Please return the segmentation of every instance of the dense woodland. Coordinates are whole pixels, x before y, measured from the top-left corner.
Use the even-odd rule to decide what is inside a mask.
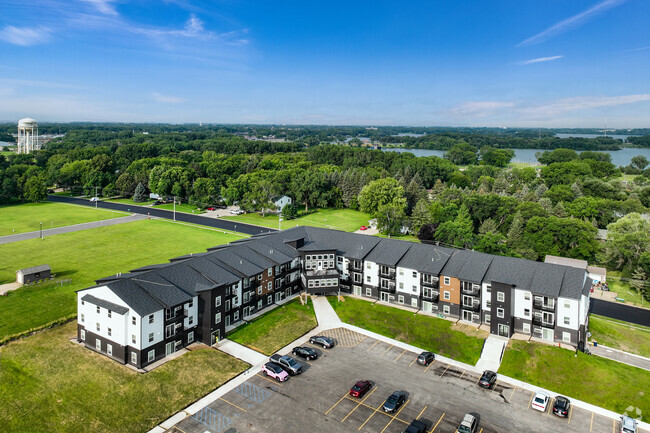
[[[148,135],[131,129],[111,130],[101,127],[71,130],[33,155],[0,156],[0,202],[45,201],[48,188],[63,187],[77,194],[94,194],[95,188],[105,197],[125,196],[143,200],[151,191],[162,196],[175,196],[202,208],[219,202],[236,203],[247,211],[266,212],[275,197],[284,193],[293,198],[298,207],[289,205],[282,211],[287,219],[311,210],[325,207],[359,209],[377,219],[379,230],[391,236],[409,231],[422,241],[538,260],[549,254],[598,261],[644,282],[650,274],[650,222],[641,218],[650,206],[650,170],[647,159],[637,156],[625,170],[636,173],[633,181],[621,183],[621,169],[613,165],[609,154],[593,151],[578,153],[572,149],[556,149],[537,156],[543,167],[509,168],[512,150],[499,148],[500,136],[452,134],[445,157],[416,157],[410,153],[385,152],[354,146],[325,144],[308,146],[303,140],[281,142],[253,141],[225,130],[174,131],[165,125],[148,127]],[[606,245],[597,240],[597,229],[609,229]]]

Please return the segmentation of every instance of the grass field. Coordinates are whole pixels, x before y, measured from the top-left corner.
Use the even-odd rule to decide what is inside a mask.
[[[59,203],[43,202],[45,203],[29,203],[17,205],[5,206],[0,206],[0,236],[36,231],[40,230],[40,223],[43,222],[43,229],[109,219],[129,215],[124,212],[97,209],[81,206]]]
[[[149,200],[142,202],[137,203],[132,200],[134,199],[126,198],[119,199],[115,199],[105,200],[108,202],[112,202],[130,205],[144,206],[148,206],[154,203],[157,200]],[[180,204],[176,203],[176,212],[192,213],[197,214],[205,213],[205,211],[201,210],[194,206],[187,204]],[[174,211],[174,203],[171,204],[166,204],[153,206],[152,208],[159,209]]]
[[[505,352],[499,373],[608,409],[622,414],[629,406],[640,408],[643,414],[650,413],[650,374],[645,370],[596,356],[592,356],[579,352],[575,357],[575,352],[553,346],[537,343],[515,340],[511,340]]]
[[[315,212],[292,220],[286,220],[282,222],[282,229],[291,228],[297,226],[310,226],[335,229],[345,231],[356,231],[363,225],[367,225],[371,218],[366,214],[361,212],[348,209],[320,209]],[[278,215],[268,215],[264,217],[257,213],[251,213],[234,216],[223,217],[223,219],[247,223],[272,228],[279,228]]]
[[[589,320],[589,330],[592,334],[591,341],[595,341],[605,346],[622,350],[640,355],[646,357],[650,357],[650,328],[632,324],[591,314]]]
[[[146,374],[139,374],[103,356],[69,341],[76,333],[76,323],[70,323],[0,347],[0,430],[15,433],[50,432],[105,432],[110,433],[145,432],[175,413],[248,368],[248,364],[208,347],[187,353]]]
[[[462,325],[455,325],[451,322],[443,319],[417,314],[397,308],[374,304],[368,301],[347,297],[341,302],[335,297],[328,297],[329,301],[342,321],[368,330],[439,354],[462,362],[474,365],[480,357],[484,340],[488,334],[473,327]]]
[[[265,354],[270,355],[288,344],[317,326],[313,305],[309,302],[305,305],[301,305],[299,299],[295,299],[257,318],[248,324],[243,325],[227,335],[228,339],[232,340]]]
[[[134,222],[47,237],[43,239],[33,239],[0,246],[0,283],[15,281],[15,271],[22,268],[47,263],[58,278],[72,279],[72,283],[61,287],[54,283],[42,283],[21,288],[0,298],[0,341],[9,336],[76,314],[76,296],[75,291],[93,285],[96,279],[150,264],[167,262],[171,258],[193,252],[203,252],[209,247],[240,239],[242,235],[226,234],[210,229],[188,226],[163,220],[143,220]]]
[[[646,308],[650,308],[650,302],[644,300],[641,294],[633,288],[627,282],[620,280],[621,275],[621,271],[613,271],[607,270],[607,282],[611,291],[616,293],[618,297],[624,299],[624,303],[633,305],[642,306]],[[597,297],[599,294],[597,289],[593,295]]]

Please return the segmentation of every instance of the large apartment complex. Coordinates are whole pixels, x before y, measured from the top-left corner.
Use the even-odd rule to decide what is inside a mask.
[[[515,332],[533,336],[552,342],[561,342],[580,347],[585,341],[591,280],[584,269],[455,249],[310,227],[297,227],[280,232],[264,234],[210,249],[206,252],[175,258],[168,263],[149,266],[97,280],[97,285],[78,291],[78,337],[85,345],[114,359],[141,368],[158,360],[195,341],[213,344],[251,315],[303,290],[313,294],[333,294],[341,292],[406,306],[422,311],[456,318],[476,324],[488,324],[493,334],[509,337]]]

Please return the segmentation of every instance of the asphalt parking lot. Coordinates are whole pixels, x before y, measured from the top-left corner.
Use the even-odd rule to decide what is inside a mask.
[[[417,354],[342,328],[323,332],[336,340],[337,346],[331,350],[314,347],[322,356],[315,361],[305,362],[299,359],[305,366],[305,371],[283,383],[279,383],[258,373],[207,407],[173,427],[169,432],[196,433],[281,432],[365,432],[398,433],[403,431],[413,419],[419,419],[427,424],[429,432],[455,432],[459,422],[468,411],[481,415],[479,433],[506,432],[615,432],[618,425],[611,419],[573,406],[567,419],[558,418],[551,413],[552,401],[544,414],[529,408],[533,393],[498,381],[492,391],[478,387],[479,375],[436,361],[426,368],[415,363]],[[406,403],[394,414],[383,413],[381,406],[392,391],[403,390],[408,394]],[[349,388],[360,379],[370,380],[374,385],[361,399],[348,396]]]

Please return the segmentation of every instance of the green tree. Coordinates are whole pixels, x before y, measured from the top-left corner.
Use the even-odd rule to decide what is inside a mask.
[[[146,189],[142,182],[139,182],[137,186],[134,193],[133,197],[133,201],[137,203],[141,202],[145,202],[149,199],[146,193]]]
[[[406,219],[405,209],[406,205],[405,199],[401,200],[397,200],[380,206],[375,214],[377,218],[377,229],[383,234],[390,236],[399,235]]]
[[[298,213],[296,206],[291,203],[288,203],[282,208],[281,213],[284,218],[288,220],[289,219],[293,219],[297,217]]]
[[[404,188],[400,185],[398,181],[392,178],[384,178],[369,183],[368,185],[364,186],[358,198],[361,211],[375,216],[380,206],[388,204],[406,202]]]
[[[554,185],[546,192],[545,196],[551,200],[555,204],[563,201],[566,202],[570,202],[574,200],[575,196],[573,189],[567,185]]]
[[[473,224],[466,206],[462,205],[455,220],[451,220],[441,223],[434,234],[435,240],[448,244],[463,248],[471,248],[474,242]]]
[[[47,190],[44,177],[40,175],[30,177],[26,182],[24,190],[24,200],[31,202],[36,202],[43,201],[47,199]]]
[[[486,147],[481,148],[481,163],[487,165],[498,167],[506,167],[514,156],[514,151],[511,149],[498,149],[486,146]]]
[[[650,251],[650,221],[644,219],[637,213],[631,213],[618,220],[618,221],[607,226],[607,240],[605,244],[605,257],[608,263],[616,269],[626,269],[633,270],[638,266],[641,255]]]
[[[417,233],[421,230],[419,229],[426,224],[429,224],[433,222],[433,220],[430,209],[430,204],[427,198],[421,198],[416,204],[413,210],[411,217],[411,221],[410,226],[412,232]]]
[[[483,234],[479,234],[474,248],[479,251],[490,254],[505,255],[508,251],[506,243],[506,238],[502,234],[492,231]]]
[[[444,158],[448,160],[457,165],[467,165],[476,164],[478,161],[478,150],[476,147],[464,142],[460,142],[455,144],[444,154]]]
[[[597,231],[590,223],[572,218],[560,218],[552,216],[547,218],[535,217],[531,218],[526,225],[524,240],[541,258],[547,255],[556,255],[587,260],[593,260],[600,247],[595,237]]]
[[[649,163],[648,159],[645,156],[640,155],[633,157],[631,160],[631,165],[636,168],[640,170],[644,170],[648,165]]]

